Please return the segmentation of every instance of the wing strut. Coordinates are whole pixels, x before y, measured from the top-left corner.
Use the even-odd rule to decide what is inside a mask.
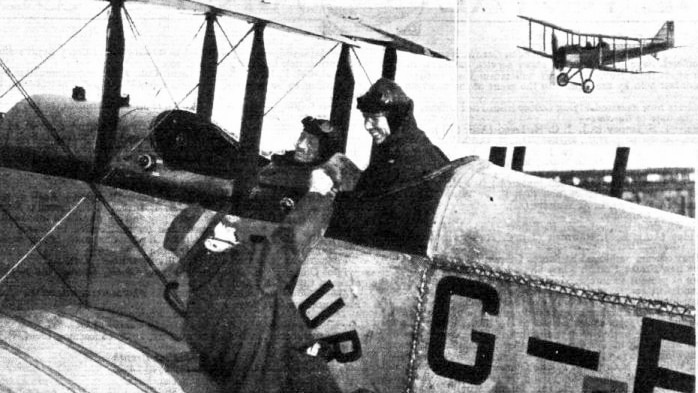
[[[612,179],[610,187],[609,196],[617,198],[622,198],[626,170],[630,148],[626,147],[619,147],[616,149],[616,153],[612,175]]]
[[[197,114],[210,121],[212,114],[217,73],[218,55],[217,44],[214,26],[217,16],[213,13],[206,13],[206,27],[203,44],[200,66],[200,72],[197,105]]]
[[[256,180],[260,142],[264,113],[269,72],[267,62],[263,35],[265,26],[264,22],[256,22],[254,26],[254,34],[248,69],[240,135],[241,161],[239,172],[239,185],[235,185],[235,196],[238,201],[242,201],[252,189]]]
[[[616,69],[616,45],[615,38],[612,39],[613,55],[613,64],[612,64],[614,69]]]
[[[532,23],[529,19],[529,49],[531,49],[532,39],[532,33],[531,35],[532,29]]]
[[[337,130],[340,136],[340,146],[341,152],[345,153],[346,149],[353,97],[353,93],[355,85],[355,81],[351,67],[350,46],[346,44],[342,44],[335,77],[331,109],[330,122]]]
[[[115,142],[118,123],[119,111],[121,104],[121,87],[122,83],[124,54],[125,48],[123,26],[121,15],[123,0],[110,0],[111,8],[107,28],[106,56],[104,69],[102,98],[98,123],[98,130],[95,149],[95,159],[93,169],[93,177],[98,178],[105,174],[112,156]]]
[[[625,70],[629,69],[628,68],[628,57],[629,59],[628,51],[628,47],[627,40],[625,40],[625,51],[624,49],[625,55]]]
[[[395,81],[397,62],[397,50],[392,47],[386,47],[384,53],[383,63],[382,68],[382,77]]]

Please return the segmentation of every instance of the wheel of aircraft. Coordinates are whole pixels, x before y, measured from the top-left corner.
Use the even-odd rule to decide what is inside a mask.
[[[568,84],[569,80],[569,78],[567,74],[566,73],[562,73],[558,75],[557,80],[557,84],[562,87],[566,86]]]
[[[585,93],[589,94],[590,93],[594,90],[594,84],[592,80],[591,79],[587,79],[583,81],[582,88],[584,92]]]

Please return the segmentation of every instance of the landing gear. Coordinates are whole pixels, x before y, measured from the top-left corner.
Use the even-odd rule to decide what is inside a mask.
[[[591,93],[594,89],[595,85],[591,78],[593,74],[594,70],[592,67],[589,77],[585,79],[582,72],[583,68],[579,68],[570,75],[570,72],[572,72],[572,67],[566,72],[560,73],[557,77],[557,84],[562,87],[566,86],[568,84],[573,84],[582,87],[582,91],[587,94]],[[580,82],[573,82],[572,78],[576,76],[578,73],[580,77]]]
[[[582,84],[582,88],[583,92],[588,94],[592,92],[594,89],[594,84],[592,80],[590,79],[586,79]]]

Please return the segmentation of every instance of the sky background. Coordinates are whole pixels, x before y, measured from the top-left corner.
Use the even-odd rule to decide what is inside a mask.
[[[459,1],[459,11],[453,14],[458,23],[445,24],[441,35],[457,35],[456,61],[447,61],[399,52],[397,81],[414,100],[417,123],[452,159],[473,154],[487,159],[490,146],[528,145],[526,170],[611,169],[616,146],[631,146],[629,167],[694,167],[697,154],[693,136],[664,136],[668,132],[686,132],[697,123],[698,79],[694,70],[697,34],[691,35],[678,10],[683,7],[684,15],[698,18],[694,2],[670,2],[669,12],[651,1],[642,0],[627,13],[629,2],[594,0],[583,4],[527,1]],[[666,18],[676,20],[676,44],[688,47],[662,53],[658,64],[672,72],[647,76],[594,74],[597,89],[591,96],[569,87],[564,89],[548,84],[550,68],[548,61],[515,48],[524,34],[527,39],[527,23],[515,17],[518,12],[582,30],[597,29],[592,25],[572,20],[592,20],[596,17],[606,33],[653,35]],[[190,12],[128,2],[126,6],[140,33],[137,41],[125,20],[126,50],[123,94],[130,94],[133,106],[172,108],[197,83],[202,35],[195,36],[204,18]],[[304,116],[329,117],[333,80],[339,52],[333,42],[267,29],[265,38],[270,75],[263,136],[262,149],[269,152],[293,148]],[[42,1],[5,0],[0,18],[0,55],[17,76],[23,75],[105,7],[105,2],[84,0]],[[68,95],[75,84],[86,87],[88,100],[100,99],[107,13],[103,14],[23,83],[31,94],[46,93]],[[250,40],[249,36],[219,68],[213,120],[232,134],[239,133]],[[383,48],[361,43],[352,62],[356,84],[354,98],[364,93],[380,75]],[[370,143],[361,114],[353,110],[348,154],[360,166],[366,165]],[[220,18],[220,24],[233,45],[249,30],[249,24],[229,18]],[[454,6],[455,1],[410,1],[419,16],[421,7]],[[6,111],[22,97],[14,90],[0,99],[0,111]],[[218,30],[219,56],[228,52],[230,45]],[[316,7],[320,0],[273,1]],[[364,1],[360,5],[382,7],[405,2]],[[196,92],[180,104],[180,108],[194,110]],[[9,78],[0,74],[0,94],[10,87]],[[347,5],[343,0],[323,1],[318,7]],[[422,20],[418,26],[426,31],[439,21]],[[154,58],[164,83],[147,55],[145,46]],[[278,102],[296,82],[301,81],[282,101]],[[315,62],[333,50],[314,70]],[[653,91],[639,82],[648,79]],[[569,135],[583,132],[596,135]],[[650,132],[656,136],[635,135]]]

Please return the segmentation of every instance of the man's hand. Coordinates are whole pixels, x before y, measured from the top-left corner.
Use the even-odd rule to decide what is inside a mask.
[[[333,191],[334,183],[333,181],[324,169],[319,168],[312,171],[311,176],[309,192],[314,192],[319,193],[323,195],[327,195]]]

